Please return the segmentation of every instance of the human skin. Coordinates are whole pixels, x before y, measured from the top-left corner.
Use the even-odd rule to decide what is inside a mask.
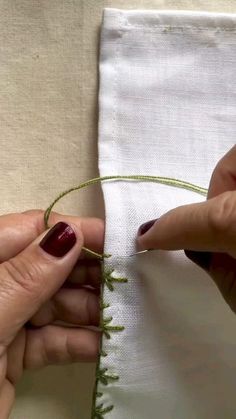
[[[236,312],[236,146],[234,146],[218,163],[212,175],[208,191],[207,200],[200,203],[181,206],[171,210],[163,215],[159,219],[150,221],[141,225],[138,233],[137,244],[139,250],[148,249],[178,250],[184,249],[187,256],[194,262],[205,270],[215,282],[226,301],[234,312]]]
[[[104,222],[94,218],[80,218],[53,213],[50,217],[50,225],[60,226],[60,236],[56,227],[48,240],[42,244],[42,240],[46,234],[44,226],[43,211],[33,210],[24,213],[8,214],[0,217],[0,413],[1,419],[5,419],[9,417],[15,394],[15,385],[22,375],[25,368],[30,369],[41,368],[49,364],[59,364],[80,361],[95,361],[99,350],[100,332],[85,327],[99,325],[99,292],[100,268],[97,262],[88,259],[81,249],[83,245],[97,252],[102,252],[104,237]]]
[[[34,369],[53,363],[57,364],[80,361],[96,361],[99,348],[100,333],[86,328],[86,326],[99,326],[99,266],[86,259],[81,249],[83,245],[98,252],[102,252],[104,237],[104,222],[97,219],[84,219],[52,213],[50,218],[52,226],[63,220],[75,234],[76,240],[72,248],[63,256],[56,256],[48,253],[39,245],[46,234],[44,230],[43,211],[33,210],[18,214],[8,214],[0,217],[0,405],[1,419],[7,419],[14,401],[15,385],[22,375],[25,368]],[[236,147],[234,146],[218,163],[212,175],[206,202],[178,207],[165,214],[157,220],[152,220],[139,229],[137,243],[140,250],[149,248],[171,250],[184,249],[188,257],[208,272],[215,282],[232,310],[236,312]],[[58,322],[65,322],[59,326]]]

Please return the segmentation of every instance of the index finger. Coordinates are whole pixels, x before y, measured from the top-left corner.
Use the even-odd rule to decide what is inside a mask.
[[[208,199],[209,199],[227,191],[232,191],[236,189],[236,145],[229,150],[229,151],[218,163],[215,168],[212,175],[209,187],[208,194]]]
[[[138,236],[138,243],[140,250],[145,249],[177,250],[182,249],[205,251],[225,252],[235,256],[236,254],[236,191],[232,192],[226,192],[216,197],[202,203],[186,205],[178,207],[168,212],[158,219],[145,234]]]
[[[208,192],[208,201],[197,204],[186,205],[174,209],[165,214],[147,231],[145,227],[140,229],[148,232],[138,237],[138,245],[140,249],[157,248],[168,250],[186,249],[191,250],[227,251],[226,247],[230,245],[234,248],[234,242],[232,234],[236,234],[234,227],[235,223],[236,203],[236,196],[235,192],[225,192],[227,191],[236,191],[236,146],[234,146],[218,163],[212,175]],[[230,231],[226,231],[227,225],[230,226]],[[227,241],[226,233],[229,236]]]

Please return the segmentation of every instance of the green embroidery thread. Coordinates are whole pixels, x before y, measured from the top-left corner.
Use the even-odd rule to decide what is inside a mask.
[[[110,291],[112,291],[114,290],[114,286],[113,283],[127,283],[127,278],[118,278],[113,276],[112,273],[115,271],[112,269],[107,269],[103,271],[105,272],[104,273],[103,277],[104,283]]]
[[[123,331],[125,327],[121,326],[115,325],[110,324],[113,319],[112,317],[107,317],[109,318],[103,318],[102,325],[102,330],[107,339],[110,339],[111,337],[110,331],[111,332]]]
[[[103,384],[108,386],[109,380],[115,381],[119,379],[119,376],[116,374],[107,373],[108,369],[106,368],[102,368],[104,369],[100,369],[97,374],[97,379]]]
[[[103,271],[101,289],[100,312],[101,310],[100,323],[100,329],[102,330],[103,334],[100,345],[100,352],[99,359],[97,363],[96,374],[96,379],[94,389],[92,409],[92,419],[104,419],[104,415],[112,410],[114,406],[113,405],[109,405],[105,407],[103,403],[97,405],[96,401],[103,396],[103,392],[97,390],[99,382],[105,386],[109,385],[110,382],[119,380],[119,375],[110,373],[107,368],[100,369],[100,361],[101,357],[106,357],[108,354],[104,351],[103,346],[103,338],[110,339],[113,332],[119,332],[124,330],[124,326],[115,325],[111,324],[113,317],[105,317],[104,310],[110,307],[110,303],[105,303],[103,299],[103,293],[105,285],[110,291],[114,291],[114,282],[121,283],[126,283],[128,278],[121,278],[113,277],[112,273],[115,272],[111,269],[106,269],[103,265]]]
[[[144,175],[129,175],[125,176],[117,175],[111,176],[106,176],[94,178],[87,181],[79,185],[66,190],[59,195],[51,204],[46,210],[44,214],[44,219],[45,227],[49,228],[48,222],[52,209],[58,201],[68,194],[74,191],[77,191],[86,187],[100,182],[107,181],[139,181],[154,182],[171,186],[181,188],[192,191],[205,196],[207,192],[207,189],[201,187],[188,182],[177,179],[165,177]],[[106,254],[102,255],[84,247],[83,248],[84,251],[102,260],[105,258],[108,258],[112,255]]]
[[[103,403],[97,404],[97,399],[103,396],[102,392],[97,390],[99,382],[106,386],[111,382],[119,380],[119,375],[110,373],[106,368],[100,369],[100,359],[108,355],[103,349],[103,338],[111,339],[111,333],[123,331],[125,327],[118,325],[114,325],[111,323],[113,319],[112,317],[105,317],[104,310],[111,306],[104,302],[103,295],[105,285],[109,291],[113,292],[115,283],[120,284],[127,283],[128,279],[115,277],[113,275],[114,270],[110,269],[105,269],[104,264],[104,259],[109,258],[111,254],[100,254],[83,246],[83,250],[87,253],[97,258],[101,261],[103,271],[101,288],[100,307],[101,314],[100,319],[100,328],[102,331],[102,338],[100,344],[100,353],[96,368],[96,380],[94,388],[92,407],[92,419],[104,419],[104,415],[112,411],[114,407],[112,404],[105,407]],[[126,176],[114,175],[110,176],[98,177],[87,181],[69,189],[61,193],[51,204],[45,211],[44,216],[45,227],[49,228],[48,223],[51,211],[58,201],[68,194],[94,184],[105,181],[139,181],[154,182],[174,187],[182,188],[206,196],[208,190],[188,182],[172,178],[156,176],[140,175],[128,175]]]
[[[114,406],[111,405],[106,407],[105,409],[103,406],[103,404],[99,404],[99,405],[95,407],[94,415],[93,418],[96,419],[103,419],[105,414],[111,411],[112,411]]]

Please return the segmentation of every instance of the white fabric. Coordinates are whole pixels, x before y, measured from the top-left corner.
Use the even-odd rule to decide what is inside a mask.
[[[105,301],[111,305],[105,311],[106,316],[113,316],[113,324],[126,326],[124,331],[113,333],[110,340],[104,339],[104,348],[109,355],[101,360],[101,366],[120,376],[120,380],[103,387],[100,383],[99,388],[104,394],[100,400],[105,406],[113,404],[115,408],[105,416],[110,419],[210,419],[235,418],[236,406],[236,317],[229,309],[210,278],[200,269],[188,261],[182,252],[156,252],[131,258],[125,257],[134,251],[136,232],[141,223],[159,216],[173,207],[202,200],[200,196],[192,192],[159,184],[136,182],[113,182],[103,184],[106,208],[106,237],[105,250],[113,255],[108,265],[114,267],[116,276],[126,276],[129,280],[127,284],[117,284],[113,293],[105,288]],[[133,11],[105,9],[101,43],[100,68],[100,84],[99,163],[101,176],[110,175],[146,174],[173,177],[207,187],[213,169],[219,158],[235,143],[236,109],[236,86],[235,82],[236,60],[236,15],[183,12]]]

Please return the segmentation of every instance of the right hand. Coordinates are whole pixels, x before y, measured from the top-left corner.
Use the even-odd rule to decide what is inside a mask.
[[[187,256],[195,263],[208,272],[219,288],[223,296],[233,311],[236,312],[236,146],[234,146],[218,163],[213,173],[208,192],[207,201],[200,203],[181,206],[170,211],[163,215],[158,219],[146,223],[140,227],[137,241],[139,250],[148,249],[154,249],[173,250],[184,249]]]

